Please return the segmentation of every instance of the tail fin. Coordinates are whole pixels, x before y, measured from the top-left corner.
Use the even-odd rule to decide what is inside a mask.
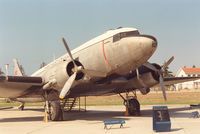
[[[19,66],[18,61],[17,59],[13,59],[14,65],[14,75],[17,76],[23,76],[22,72],[21,71]]]

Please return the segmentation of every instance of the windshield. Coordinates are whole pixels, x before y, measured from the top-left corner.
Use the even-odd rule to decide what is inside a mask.
[[[134,35],[139,35],[139,32],[137,31],[132,31],[128,32],[125,32],[117,34],[113,36],[113,42],[115,42],[125,37],[136,36]]]

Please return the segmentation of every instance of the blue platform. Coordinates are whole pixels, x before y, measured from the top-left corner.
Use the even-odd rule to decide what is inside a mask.
[[[166,106],[153,106],[153,113],[152,111],[153,119],[153,130],[157,132],[163,132],[170,131],[171,129],[171,123],[169,114],[168,109],[168,107]]]

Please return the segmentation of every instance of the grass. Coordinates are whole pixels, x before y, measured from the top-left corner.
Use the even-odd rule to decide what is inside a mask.
[[[12,103],[1,103],[0,106],[0,108],[5,107],[9,107],[20,106],[18,104]]]
[[[169,100],[165,102],[163,99],[162,93],[161,92],[155,93],[150,93],[146,95],[142,95],[139,93],[137,93],[137,96],[139,101],[141,105],[158,105],[177,104],[199,104],[200,102],[200,91],[196,91],[192,92],[191,91],[187,92],[167,92],[167,100]],[[123,105],[123,101],[119,95],[113,95],[111,96],[97,96],[87,97],[87,106],[91,106],[114,105]],[[16,107],[20,105],[20,103],[16,102],[4,103],[7,101],[0,101],[3,103],[0,103],[0,107]],[[36,106],[43,107],[44,105],[44,103],[25,103],[25,106]],[[81,98],[81,106],[84,106],[84,98],[85,97]],[[2,98],[1,100],[3,100]],[[9,102],[8,100],[7,102]],[[78,106],[78,103],[77,104]]]
[[[0,103],[0,108],[5,107],[16,107],[20,105],[21,104],[17,102],[14,102],[10,103]],[[25,103],[25,106],[44,106],[44,103]]]
[[[176,104],[200,104],[200,101],[169,101],[165,102],[142,102],[139,104],[144,105],[161,105]],[[123,102],[106,102],[102,103],[90,103],[86,105],[88,106],[104,106],[119,105],[123,105]],[[21,104],[19,103],[0,103],[0,108],[7,107],[17,107]],[[26,106],[30,106],[43,107],[44,105],[44,103],[25,103],[25,108]],[[86,104],[82,103],[81,102],[81,106],[83,106]],[[77,105],[78,107],[78,104]]]
[[[200,104],[200,101],[171,101],[167,102],[144,102],[140,104],[142,105],[161,105],[174,104]]]
[[[176,104],[200,104],[200,101],[169,101],[167,102],[140,102],[141,105],[161,105]],[[123,105],[123,102],[109,102],[105,103],[90,103],[86,105],[89,106],[102,106],[109,105],[107,106],[112,105]],[[84,104],[81,104],[81,106],[84,106]]]

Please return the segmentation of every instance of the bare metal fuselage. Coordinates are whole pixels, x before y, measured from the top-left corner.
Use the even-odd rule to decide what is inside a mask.
[[[146,62],[152,55],[156,51],[157,46],[155,38],[148,36],[142,36],[135,36],[127,37],[123,38],[118,41],[114,42],[113,40],[113,36],[106,37],[90,41],[84,44],[73,51],[72,50],[73,57],[83,65],[84,69],[92,70],[103,73],[107,77],[108,77],[114,74],[117,76],[122,76],[137,68]],[[62,89],[65,83],[69,78],[69,74],[67,74],[66,68],[70,61],[71,61],[67,53],[66,55],[62,56],[43,68],[36,72],[31,76],[37,76],[42,77],[43,83],[48,83],[49,81],[56,80],[56,83],[51,87],[60,92]],[[77,80],[71,89],[71,96],[92,95],[102,95],[112,93],[113,89],[122,88],[131,88],[131,81],[123,82],[116,82],[110,81],[110,83],[102,83],[98,84],[91,80],[93,78],[86,80],[84,78],[80,80]],[[19,85],[20,90],[16,90],[15,86],[7,86],[0,83],[5,87],[10,87],[5,90],[0,90],[0,94],[4,93],[3,97],[15,98],[20,97],[28,97],[42,94],[42,86],[38,86],[38,92],[32,92],[30,89],[30,95],[28,89],[33,87],[20,87]],[[97,81],[103,78],[98,78],[94,80]],[[13,94],[7,90],[13,91]],[[7,93],[7,95],[4,94]]]

